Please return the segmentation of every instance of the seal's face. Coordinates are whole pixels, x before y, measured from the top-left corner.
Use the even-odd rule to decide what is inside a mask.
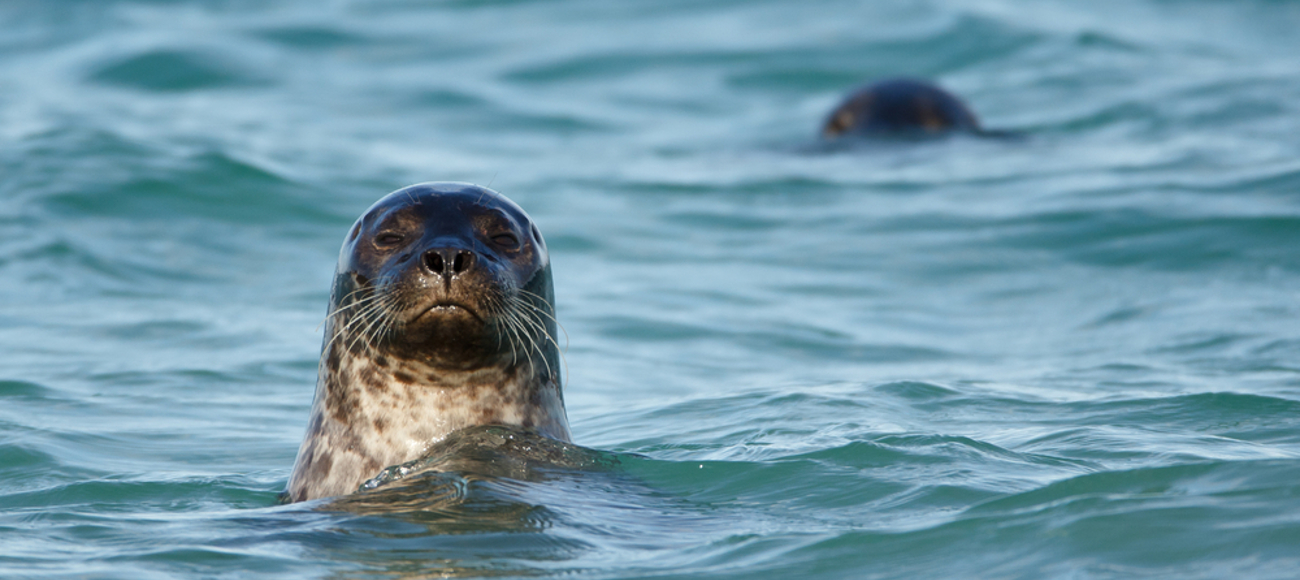
[[[341,252],[332,300],[338,309],[348,309],[352,333],[378,351],[436,368],[466,370],[499,365],[504,360],[522,357],[511,315],[523,300],[527,309],[537,298],[550,302],[550,275],[545,243],[527,215],[514,203],[490,190],[461,184],[425,184],[396,191],[377,202],[355,223]]]
[[[570,439],[558,371],[559,356],[548,253],[539,232],[519,206],[491,190],[461,183],[425,183],[394,191],[369,208],[349,231],[341,252],[332,291],[312,416],[285,497],[297,501],[349,493],[385,467],[418,459],[426,448],[458,430],[481,425],[506,425],[564,441]]]

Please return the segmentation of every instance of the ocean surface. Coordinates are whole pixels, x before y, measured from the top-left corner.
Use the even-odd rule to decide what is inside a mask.
[[[1300,3],[1280,0],[938,0],[903,2],[502,0],[498,1],[4,1],[0,13],[0,578],[394,578],[497,577],[632,578],[1294,578],[1300,575],[1300,57]],[[565,354],[567,404],[579,461],[508,466],[491,474],[445,473],[348,504],[277,505],[308,419],[332,271],[348,225],[375,200],[400,186],[437,179],[483,183],[519,202],[539,225],[550,247]],[[819,124],[848,90],[874,79],[903,75],[932,79],[963,97],[986,125],[1017,138],[880,139],[834,148],[819,143]]]

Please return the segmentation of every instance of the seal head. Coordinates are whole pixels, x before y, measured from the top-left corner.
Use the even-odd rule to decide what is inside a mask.
[[[899,133],[935,134],[952,131],[980,132],[978,119],[961,100],[934,84],[917,79],[899,78],[880,81],[858,89],[838,105],[823,124],[822,136],[828,138]]]
[[[386,467],[418,459],[428,448],[456,430],[477,425],[509,425],[567,442],[570,437],[562,396],[549,258],[541,234],[524,211],[510,200],[489,189],[462,183],[424,183],[400,189],[379,200],[353,225],[343,245],[333,284],[311,418],[285,496],[289,502],[348,494]]]

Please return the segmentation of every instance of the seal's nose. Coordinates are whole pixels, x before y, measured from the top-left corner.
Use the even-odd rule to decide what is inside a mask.
[[[475,263],[475,255],[469,251],[457,248],[435,248],[426,251],[423,255],[422,260],[424,267],[433,274],[447,277],[451,277],[465,272],[471,269]]]

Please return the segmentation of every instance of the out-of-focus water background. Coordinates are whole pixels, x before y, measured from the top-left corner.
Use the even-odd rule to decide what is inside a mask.
[[[122,578],[563,576],[581,578],[1294,578],[1300,569],[1300,28],[1300,4],[1285,1],[1105,0],[868,2],[338,1],[7,1],[0,13],[0,576]],[[276,506],[307,421],[331,273],[347,226],[373,201],[397,187],[430,179],[485,183],[522,204],[547,236],[568,346],[566,395],[576,443],[617,457],[617,470],[459,483],[457,500],[429,512],[381,514]],[[990,128],[1018,131],[1023,138],[880,141],[829,151],[816,146],[821,119],[853,86],[899,74],[933,79],[963,97]]]

